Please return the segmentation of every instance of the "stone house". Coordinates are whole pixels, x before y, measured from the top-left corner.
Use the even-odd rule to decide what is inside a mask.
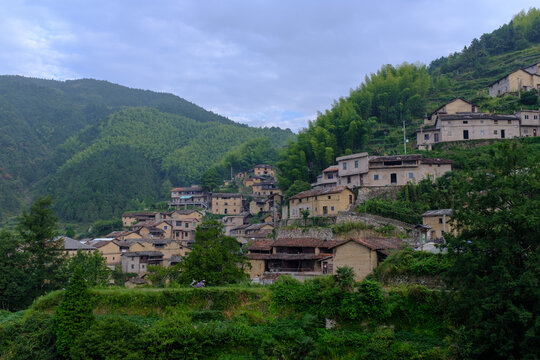
[[[96,250],[97,249],[93,246],[81,243],[80,241],[70,238],[66,236],[56,238],[55,241],[59,238],[62,240],[63,245],[63,249],[69,257],[72,257],[76,255],[78,251],[81,251],[85,253],[90,253]]]
[[[372,187],[393,186],[401,186],[405,185],[409,182],[418,182],[425,179],[435,179],[452,170],[453,160],[434,158],[425,158],[419,154],[412,154],[410,155],[378,156],[369,158],[369,171],[363,181],[365,186]]]
[[[246,270],[251,278],[261,277],[265,272],[278,273],[311,273],[317,275],[323,275],[323,270],[321,264],[321,260],[329,257],[332,253],[331,248],[341,242],[331,240],[327,241],[313,238],[284,238],[271,241],[256,241],[249,246],[247,255],[251,265],[251,269]]]
[[[98,241],[92,244],[101,254],[106,260],[106,266],[113,267],[117,265],[121,265],[121,257],[122,253],[119,245],[114,241]]]
[[[442,209],[438,210],[433,210],[427,211],[422,214],[422,225],[428,228],[427,233],[427,237],[426,241],[430,241],[439,242],[443,240],[445,233],[449,233],[456,234],[455,228],[455,224],[451,220],[452,213],[452,209]]]
[[[238,227],[249,223],[248,222],[249,217],[247,213],[243,213],[239,215],[232,215],[223,217],[220,221],[223,225],[224,227],[224,231],[226,236],[231,236],[231,230]]]
[[[266,179],[261,176],[257,176],[253,175],[251,176],[250,176],[243,178],[243,184],[244,186],[250,188],[254,186],[252,185],[258,184],[265,181]]]
[[[172,207],[179,209],[183,207],[187,209],[187,206],[195,206],[206,209],[208,208],[209,197],[209,193],[203,190],[201,186],[197,185],[192,185],[189,187],[183,187],[173,188],[171,191],[171,200],[168,204]]]
[[[332,165],[322,171],[322,174],[317,176],[317,182],[311,184],[312,188],[316,189],[317,188],[330,188],[334,187],[338,185],[339,176],[338,171],[338,165]]]
[[[540,110],[521,110],[515,114],[520,120],[520,137],[533,137],[540,136]]]
[[[275,182],[259,182],[261,183],[254,184],[252,187],[252,191],[253,195],[260,196],[270,196],[275,194],[282,195],[282,191],[278,188]]]
[[[367,152],[360,153],[338,157],[335,159],[338,164],[338,185],[345,185],[349,187],[358,186],[363,186],[365,182],[364,178],[369,170],[369,158]]]
[[[139,251],[135,252],[127,252],[122,254],[122,271],[125,273],[133,273],[142,274],[148,272],[148,265],[164,265],[163,254],[159,251]]]
[[[274,168],[270,165],[264,164],[259,164],[254,167],[253,170],[254,175],[259,176],[266,176],[274,178],[276,176]]]
[[[377,267],[386,257],[391,249],[399,249],[402,245],[403,241],[399,239],[377,238],[366,238],[362,239],[352,239],[341,242],[332,247],[333,263],[333,275],[337,274],[338,267],[349,266],[354,270],[356,281],[361,281]]]
[[[489,85],[489,95],[493,97],[503,94],[511,92],[528,91],[532,89],[540,90],[540,62],[539,62],[514,71],[507,75],[495,81]]]
[[[350,206],[354,204],[355,198],[353,191],[345,186],[339,186],[327,189],[322,189],[320,188],[301,192],[293,196],[289,200],[290,217],[284,210],[283,218],[298,219],[302,219],[302,210],[309,210],[309,217],[317,217],[336,216],[338,212],[348,210]]]
[[[143,221],[147,221],[159,219],[160,217],[159,213],[155,212],[130,212],[128,213],[124,213],[122,216],[122,223],[123,227],[130,227],[136,223]]]
[[[266,212],[270,211],[270,203],[267,199],[255,198],[250,201],[249,206],[249,213],[254,216],[257,215],[262,212]]]
[[[242,194],[236,193],[215,193],[212,195],[211,210],[212,214],[229,215],[237,215],[242,213],[243,205],[243,199]]]
[[[120,249],[122,254],[122,268],[124,272],[145,273],[148,265],[161,265],[166,267],[170,266],[172,262],[177,261],[176,259],[183,257],[191,250],[181,243],[181,241],[168,239],[140,239],[136,240],[128,240],[116,242]]]

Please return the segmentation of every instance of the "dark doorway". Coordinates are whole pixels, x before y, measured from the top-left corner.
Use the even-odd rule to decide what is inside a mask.
[[[505,130],[501,130],[501,138],[505,138]]]
[[[395,173],[393,173],[389,176],[391,176],[391,184],[396,184],[397,182],[397,174]]]
[[[469,131],[467,130],[463,130],[463,139],[469,139]]]

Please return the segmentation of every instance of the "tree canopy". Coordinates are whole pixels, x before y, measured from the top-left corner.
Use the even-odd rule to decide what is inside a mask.
[[[223,235],[223,225],[214,219],[203,223],[197,227],[192,251],[188,253],[179,265],[181,272],[179,282],[186,285],[191,284],[194,280],[198,282],[204,280],[207,285],[220,285],[239,282],[247,277],[244,270],[248,258],[242,253],[240,243],[233,237]]]

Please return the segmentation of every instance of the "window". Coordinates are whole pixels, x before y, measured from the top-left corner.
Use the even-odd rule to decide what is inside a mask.
[[[324,215],[328,214],[328,207],[327,206],[323,206],[323,213]]]
[[[533,117],[535,121],[536,120],[538,119],[538,115],[534,115]]]
[[[333,179],[333,175],[334,174],[331,173],[327,174],[327,179]]]
[[[331,211],[334,212],[335,210],[334,206],[331,206]]]
[[[176,221],[176,226],[181,226],[182,225],[182,221]]]
[[[494,130],[493,134],[496,135],[498,134],[498,130]]]
[[[442,224],[443,223],[443,219],[441,218],[437,219],[439,220],[439,224]]]
[[[468,124],[468,122],[469,121],[465,120],[464,119],[463,124]]]
[[[189,228],[189,223],[186,222],[185,224],[185,228]]]
[[[374,174],[374,180],[379,180],[379,175],[378,174]]]
[[[494,120],[494,124],[498,124],[498,120]]]
[[[480,133],[482,136],[485,135],[485,131],[482,129],[481,128]]]
[[[353,199],[352,195],[349,195],[349,204],[352,204],[353,200]]]
[[[508,124],[512,124],[512,121],[510,120],[508,120]]]
[[[347,183],[350,184],[351,182],[351,178],[349,175],[347,178]]]
[[[227,214],[228,213],[228,209],[224,209],[224,213]]]
[[[425,134],[424,136],[424,140],[428,141],[429,139],[429,134]]]
[[[134,269],[135,268],[134,264],[131,264],[131,269]]]
[[[167,230],[167,226],[164,226],[164,230]]]
[[[328,196],[328,199],[331,199],[331,196]]]
[[[354,165],[355,163],[355,168],[358,168],[359,166],[359,161],[357,160],[356,159]]]
[[[448,122],[449,126],[451,123],[451,121],[449,119]]]
[[[414,173],[410,172],[409,175],[408,173],[409,179],[413,179],[414,177]]]
[[[347,164],[345,161],[342,165],[343,170],[347,170]]]
[[[524,116],[525,119],[529,119],[529,115],[527,114],[525,115]]]

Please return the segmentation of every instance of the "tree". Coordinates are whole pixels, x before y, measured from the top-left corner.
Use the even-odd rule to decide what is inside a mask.
[[[467,174],[467,181],[460,182],[457,186],[455,214],[452,219],[456,221],[459,235],[448,237],[448,256],[452,264],[447,275],[448,283],[457,290],[454,308],[456,319],[465,326],[461,338],[466,340],[461,349],[469,349],[470,353],[461,355],[489,359],[515,359],[534,358],[540,351],[539,323],[540,295],[540,159],[532,157],[532,149],[514,142],[500,144],[493,153],[486,172],[472,171]]]
[[[27,295],[31,300],[51,290],[57,289],[64,284],[61,276],[61,272],[65,257],[63,250],[63,242],[61,238],[55,239],[57,224],[57,218],[52,209],[52,198],[48,196],[43,198],[39,198],[33,202],[30,208],[30,212],[23,210],[22,214],[18,219],[17,231],[20,238],[22,248],[28,257],[28,262],[26,268],[29,278],[29,291]]]
[[[17,238],[11,233],[4,231],[0,231],[0,309],[6,309],[12,311],[20,310],[26,308],[33,299],[26,296],[31,289],[32,280],[25,269],[28,263],[28,254],[20,250],[21,245]]]
[[[247,275],[244,270],[246,266],[247,258],[242,252],[240,243],[233,237],[223,235],[223,225],[214,219],[203,223],[199,225],[195,234],[195,239],[192,252],[188,253],[181,263],[179,264],[181,271],[179,282],[183,284],[190,284],[193,280],[200,281],[205,280],[206,284],[211,285],[220,285],[237,282],[247,278]]]
[[[108,285],[111,274],[111,270],[107,267],[105,259],[97,249],[93,253],[84,252],[78,250],[76,255],[68,259],[67,266],[68,278],[72,275],[78,267],[82,268],[84,277],[88,286],[92,287]]]
[[[70,280],[63,297],[54,314],[55,330],[57,339],[56,344],[58,352],[65,357],[69,359],[69,352],[73,344],[86,330],[91,325],[94,320],[92,305],[92,301],[88,292],[87,285],[82,267],[78,266]]]
[[[222,180],[216,169],[213,167],[211,167],[204,173],[201,179],[201,186],[203,190],[210,191],[214,190],[222,184]]]

